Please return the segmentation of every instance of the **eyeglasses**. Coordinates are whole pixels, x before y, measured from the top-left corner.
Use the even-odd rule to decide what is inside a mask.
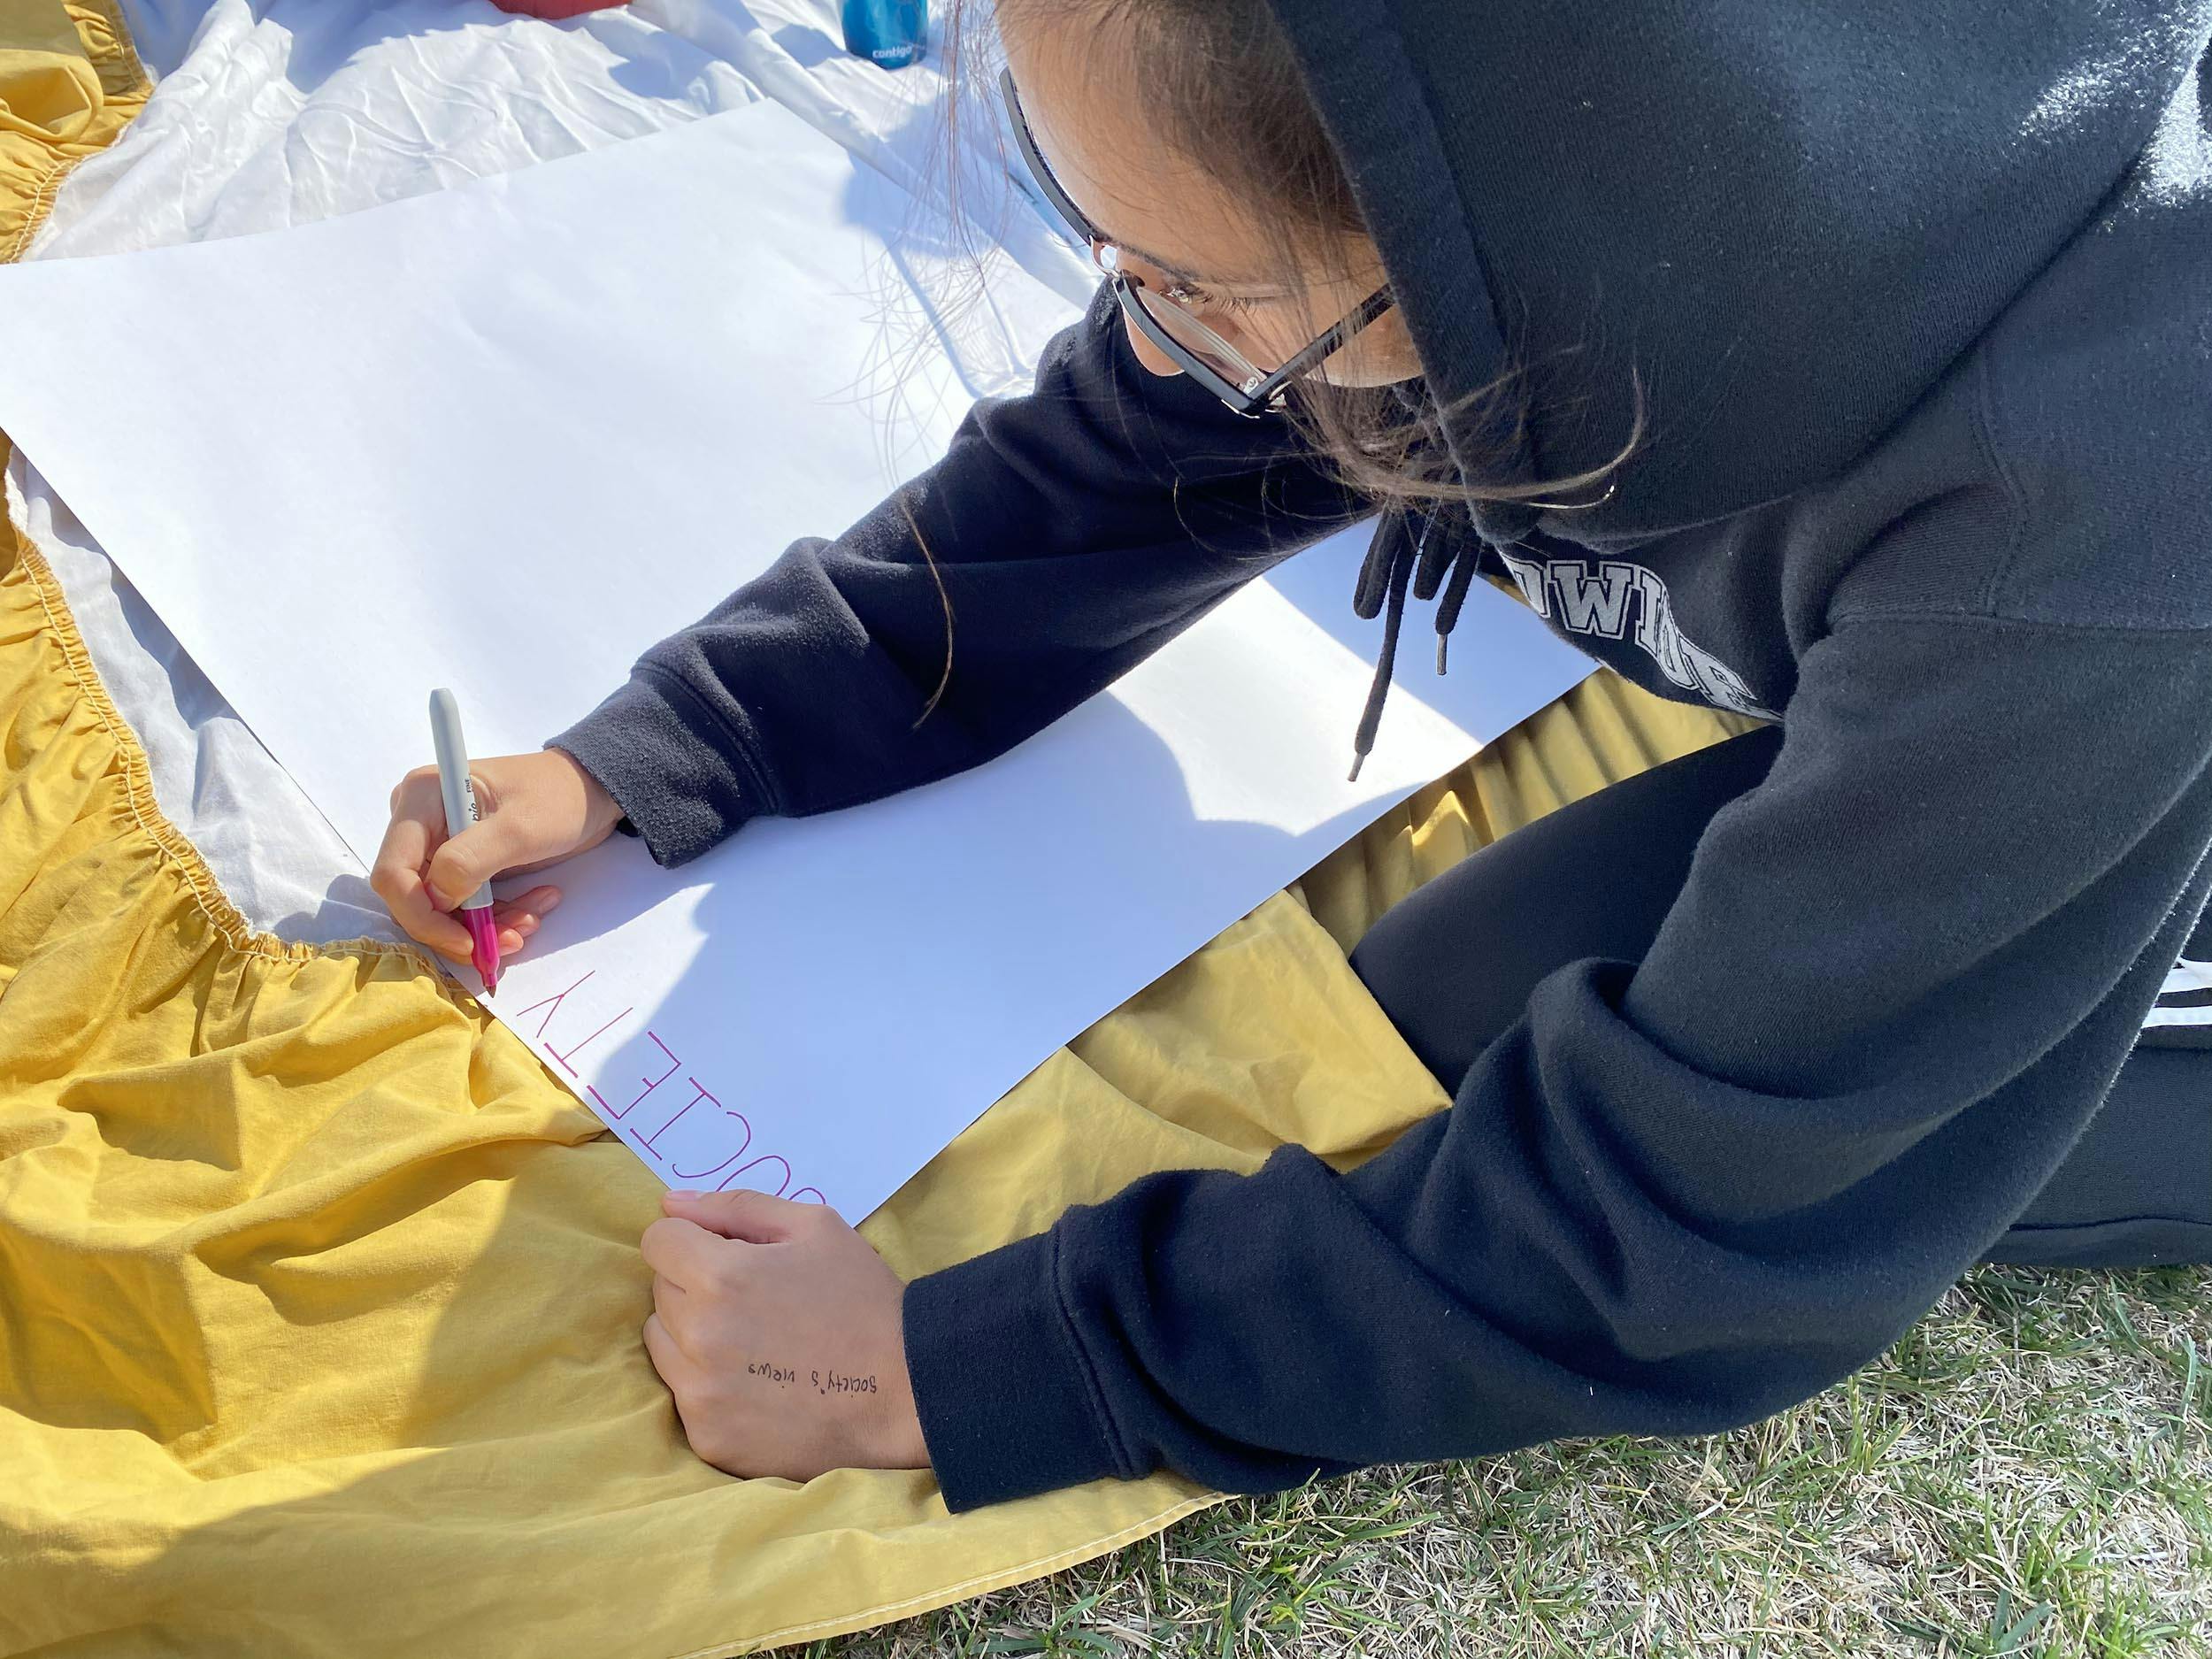
[[[1122,249],[1093,226],[1057,181],[1039,150],[1020,108],[1010,72],[1001,71],[1000,88],[1018,146],[1039,188],[1076,234],[1087,243],[1092,259],[1107,278],[1126,318],[1164,354],[1238,414],[1254,418],[1282,405],[1286,386],[1315,367],[1394,304],[1386,285],[1276,369],[1270,370],[1254,363],[1245,352],[1166,291],[1151,288],[1120,269]]]

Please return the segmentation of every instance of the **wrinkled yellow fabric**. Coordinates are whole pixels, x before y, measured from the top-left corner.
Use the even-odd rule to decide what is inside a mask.
[[[0,0],[0,261],[20,255],[62,179],[75,162],[107,145],[143,104],[150,88],[112,0]]]
[[[320,950],[252,935],[152,803],[141,756],[97,686],[48,574],[19,542],[0,594],[0,1650],[80,1654],[535,1655],[553,1631],[569,1651],[663,1659],[855,1629],[1066,1565],[1160,1527],[1208,1497],[1179,1479],[1106,1483],[951,1518],[926,1475],[845,1471],[807,1484],[729,1481],[692,1458],[636,1336],[649,1300],[634,1241],[657,1212],[657,1182],[511,1037],[411,953],[369,945]],[[910,1276],[1022,1235],[1156,1167],[1250,1167],[1286,1139],[1349,1164],[1445,1101],[1353,978],[1338,941],[1291,895],[1279,895],[1050,1059],[914,1178],[864,1229],[898,1271]],[[1681,744],[1671,717],[1602,680],[1503,741],[1452,787],[1432,790],[1308,878],[1345,926],[1489,834],[1494,811],[1517,818]]]
[[[1760,723],[1732,713],[1660,700],[1609,672],[1601,672],[1502,734],[1473,759],[1412,796],[1308,872],[1294,888],[1341,949],[1348,953],[1370,924],[1392,905],[1479,848],[1568,803],[1657,764],[1756,728]],[[1471,661],[1463,672],[1480,672]]]
[[[516,1041],[411,952],[372,944],[310,949],[252,933],[152,801],[143,757],[100,687],[49,572],[11,529],[0,529],[0,1654],[539,1656],[548,1647],[618,1659],[719,1654],[860,1628],[1067,1565],[1155,1531],[1210,1497],[1176,1478],[1095,1485],[952,1518],[926,1474],[843,1471],[807,1484],[730,1480],[692,1458],[637,1336],[649,1301],[635,1240],[657,1212],[658,1184]],[[1349,972],[1343,951],[1379,910],[1505,828],[1738,726],[1644,697],[1609,676],[1595,679],[1379,824],[1049,1059],[910,1182],[863,1230],[909,1276],[1018,1237],[1156,1167],[1251,1167],[1285,1139],[1353,1163],[1445,1101]],[[53,50],[0,47],[0,94],[16,122],[35,109],[51,142],[0,152],[0,203],[29,203],[42,165],[112,124],[129,49],[105,13],[70,47],[39,0],[0,0],[0,42],[50,38]]]

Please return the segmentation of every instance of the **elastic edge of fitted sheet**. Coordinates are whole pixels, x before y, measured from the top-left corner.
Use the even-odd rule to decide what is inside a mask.
[[[58,155],[31,187],[25,205],[25,216],[12,245],[0,254],[0,263],[14,263],[27,251],[49,215],[61,185],[78,163],[104,149],[138,111],[151,91],[154,81],[136,51],[134,41],[117,0],[74,0],[80,10],[97,15],[109,36],[110,53],[88,52],[88,59],[98,74],[111,64],[124,72],[133,84],[121,98],[137,106],[116,128],[75,155]]]
[[[134,39],[119,0],[73,0],[81,9],[97,14],[109,31],[117,63],[135,84],[129,96],[142,99],[152,92],[155,79],[136,50]]]
[[[422,950],[394,941],[365,937],[319,943],[288,941],[254,928],[228,896],[200,853],[160,810],[152,788],[149,762],[134,731],[115,706],[92,661],[54,573],[41,553],[10,519],[6,527],[18,567],[42,609],[47,629],[77,689],[116,745],[131,813],[139,830],[176,866],[204,916],[230,949],[241,953],[299,963],[323,958],[397,957],[427,971],[444,983],[442,970]]]
[[[58,157],[31,187],[23,220],[12,246],[0,254],[0,263],[15,263],[28,248],[37,231],[48,216],[59,186],[79,157]]]
[[[1194,1512],[1225,1501],[1230,1494],[1208,1492],[1181,1501],[1142,1521],[1130,1525],[1108,1536],[1008,1568],[995,1570],[948,1586],[845,1615],[783,1627],[755,1636],[669,1655],[669,1659],[727,1659],[808,1639],[826,1639],[870,1629],[898,1618],[915,1617],[979,1595],[1041,1578],[1094,1559],[1159,1532]]]
[[[159,809],[152,791],[149,762],[135,733],[114,704],[86,648],[57,579],[39,550],[11,519],[4,528],[18,568],[42,609],[46,626],[77,688],[115,743],[121,761],[127,795],[136,826],[178,869],[204,916],[230,949],[242,953],[293,961],[330,957],[396,956],[431,972],[443,982],[437,964],[418,949],[366,937],[318,944],[292,943],[253,928],[226,893],[198,852]],[[142,103],[153,85],[116,0],[76,0],[80,9],[97,16],[108,33],[110,52],[92,55],[96,71],[115,65],[135,84],[127,96]],[[83,155],[58,157],[32,188],[25,217],[13,245],[0,258],[12,263],[27,249],[46,219],[60,185]],[[0,434],[0,457],[13,447]],[[96,154],[105,142],[84,153]]]

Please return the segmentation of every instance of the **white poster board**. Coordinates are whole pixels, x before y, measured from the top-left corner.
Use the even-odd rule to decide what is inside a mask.
[[[935,303],[948,256],[916,203],[777,106],[764,104],[655,136],[278,234],[0,269],[0,421],[365,864],[381,838],[390,784],[427,757],[426,691],[453,687],[478,756],[533,749],[623,680],[634,656],[765,567],[795,535],[836,533],[936,455],[973,396],[1015,390],[1069,306],[1000,257],[985,304],[954,313]],[[1363,531],[1314,549],[1238,595],[1106,693],[999,762],[902,797],[811,820],[758,822],[682,872],[661,872],[626,838],[562,869],[568,899],[503,979],[495,1010],[666,1180],[822,1197],[857,1219],[1035,1064],[1395,802],[1571,684],[1588,664],[1480,584],[1458,631],[1455,676],[1400,688],[1359,783],[1343,778],[1374,639],[1348,607]]]

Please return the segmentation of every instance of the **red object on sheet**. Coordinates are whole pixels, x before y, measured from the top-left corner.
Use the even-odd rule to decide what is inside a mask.
[[[611,9],[626,0],[491,0],[497,8],[507,12],[554,20],[568,19],[595,11]]]

